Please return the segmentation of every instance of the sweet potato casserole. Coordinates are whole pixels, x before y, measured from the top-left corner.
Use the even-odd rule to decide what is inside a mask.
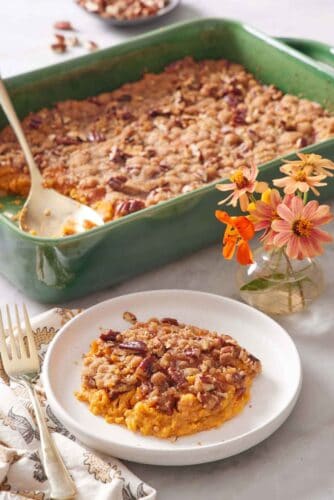
[[[133,326],[121,332],[110,330],[103,332],[98,339],[93,341],[89,351],[84,357],[81,389],[76,395],[79,400],[87,402],[92,413],[103,416],[109,423],[123,424],[133,431],[138,431],[145,435],[152,435],[162,438],[173,438],[194,433],[215,427],[234,416],[242,410],[250,398],[250,388],[254,378],[261,370],[260,361],[250,354],[228,335],[220,335],[194,326],[182,324],[171,318],[157,319],[153,318],[146,322],[135,322]]]
[[[316,103],[290,95],[285,95],[275,87],[261,84],[241,66],[225,60],[206,60],[199,62],[187,57],[170,65],[161,74],[145,74],[141,80],[124,85],[119,89],[80,101],[72,100],[57,103],[52,109],[43,109],[26,117],[22,122],[37,163],[43,174],[46,186],[51,187],[100,211],[106,221],[114,219],[190,191],[227,176],[231,170],[247,164],[253,159],[259,165],[281,155],[334,135],[334,117]],[[27,168],[21,151],[11,130],[8,126],[0,134],[0,190],[25,196],[28,192],[30,182]]]

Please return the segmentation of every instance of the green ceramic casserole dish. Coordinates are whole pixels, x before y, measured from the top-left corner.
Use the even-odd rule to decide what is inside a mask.
[[[221,195],[212,184],[206,186],[163,203],[129,215],[86,233],[61,239],[44,239],[22,233],[6,216],[0,214],[0,272],[17,287],[32,298],[44,303],[60,303],[109,286],[211,244],[219,240],[222,228],[212,214]],[[154,31],[124,44],[90,55],[9,79],[6,83],[21,118],[29,112],[68,98],[83,98],[116,88],[123,83],[139,79],[144,71],[158,72],[168,63],[188,55],[197,59],[222,57],[240,63],[264,82],[274,84],[283,91],[312,99],[334,111],[334,70],[322,64],[281,42],[266,36],[249,27],[234,21],[219,19],[203,19]],[[328,64],[332,62],[330,49],[318,43],[288,40],[287,42]],[[303,149],[321,154],[334,160],[334,139]],[[278,160],[261,166],[261,178],[267,180],[277,173]],[[16,210],[12,198],[1,197],[2,211]],[[0,114],[0,128],[7,124],[4,116]],[[325,198],[334,193],[328,188],[322,192]]]

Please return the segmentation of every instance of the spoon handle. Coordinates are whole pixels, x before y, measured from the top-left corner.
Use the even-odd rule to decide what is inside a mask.
[[[6,116],[7,116],[9,122],[14,131],[23,151],[30,171],[31,178],[33,183],[42,183],[42,177],[36,164],[21,125],[14,108],[3,81],[0,76],[0,103]]]

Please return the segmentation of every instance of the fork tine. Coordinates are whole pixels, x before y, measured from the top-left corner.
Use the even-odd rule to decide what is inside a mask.
[[[8,328],[10,345],[11,351],[11,358],[14,359],[18,359],[18,354],[17,345],[13,331],[12,321],[11,319],[10,310],[8,305],[6,305],[7,317],[7,324]]]
[[[38,357],[37,350],[31,325],[29,317],[25,303],[23,306],[23,310],[25,322],[25,330],[28,342],[30,358],[34,358],[35,361],[39,363],[39,359]]]
[[[6,341],[6,336],[3,321],[1,310],[0,311],[0,347],[1,355],[4,367],[6,370],[5,365],[10,361],[9,359]]]
[[[24,341],[24,335],[21,327],[21,323],[17,304],[15,304],[15,311],[17,327],[18,337],[20,355],[20,359],[21,359],[28,356]]]

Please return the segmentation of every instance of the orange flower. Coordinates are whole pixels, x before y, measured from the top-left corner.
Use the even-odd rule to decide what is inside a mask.
[[[232,259],[236,249],[236,257],[239,263],[243,265],[248,265],[253,263],[252,253],[248,242],[254,237],[254,224],[245,216],[230,217],[226,211],[216,210],[215,214],[217,219],[221,222],[227,225],[224,236],[222,253],[225,258],[229,260]]]

